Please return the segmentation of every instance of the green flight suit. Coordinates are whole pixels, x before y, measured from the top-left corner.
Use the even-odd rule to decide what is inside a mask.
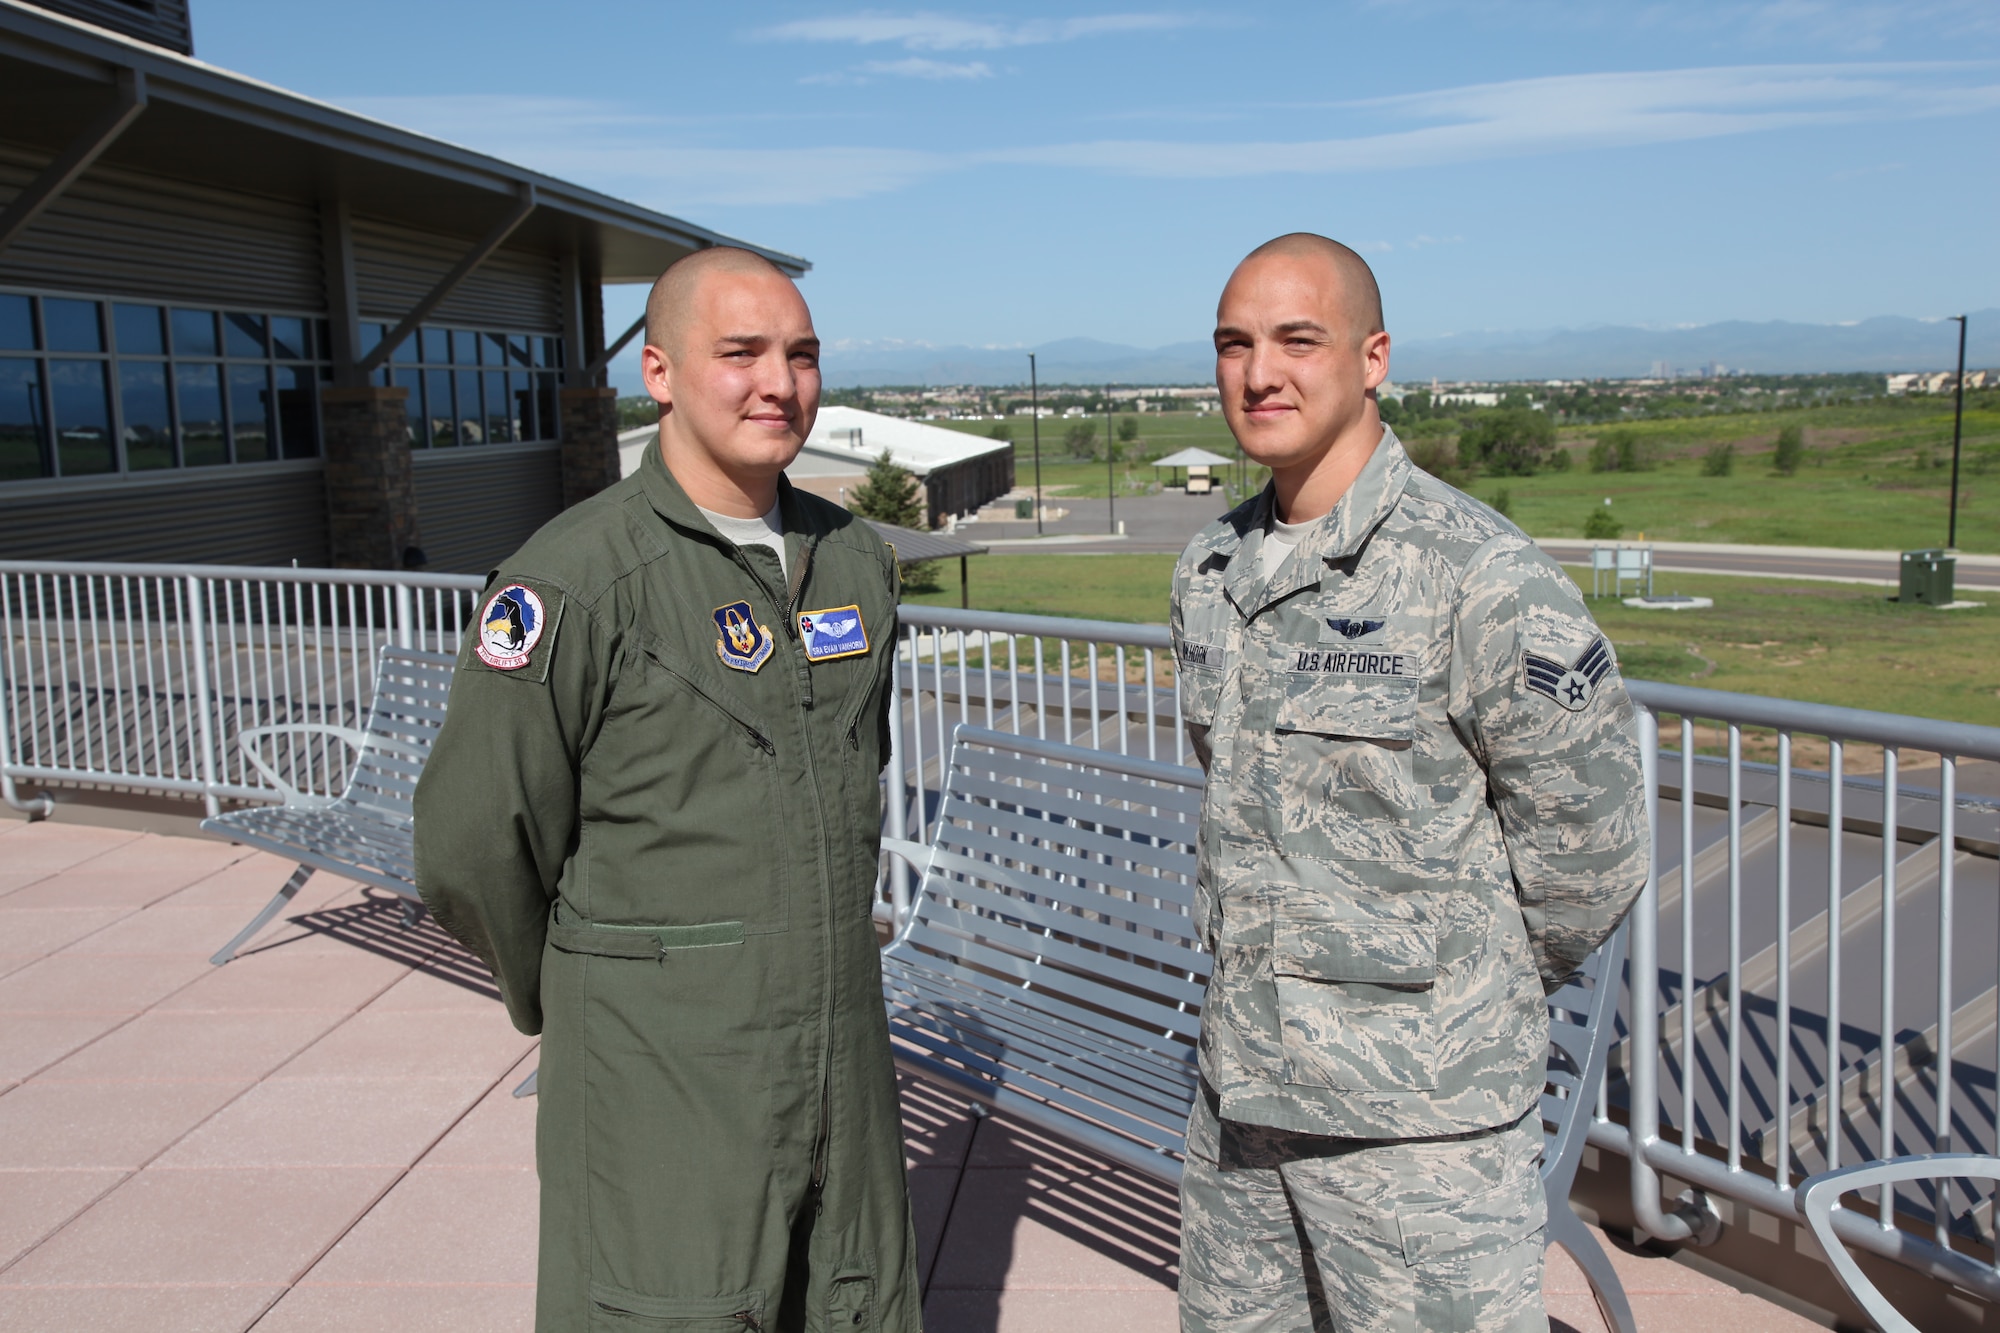
[[[415,793],[417,882],[438,921],[491,965],[516,1027],[541,1036],[537,1157],[542,1190],[538,1330],[915,1331],[921,1319],[898,1111],[872,918],[897,586],[893,553],[859,518],[780,482],[789,582],[772,551],[722,540],[650,449],[639,472],[551,521],[496,573],[458,665],[447,720]]]

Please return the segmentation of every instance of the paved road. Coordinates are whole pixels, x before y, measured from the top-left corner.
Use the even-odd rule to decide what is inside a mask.
[[[1031,521],[974,523],[958,530],[966,540],[992,545],[996,553],[1041,549],[1054,553],[1179,553],[1197,530],[1231,506],[1223,496],[1196,497],[1167,493],[1119,499],[1115,513],[1127,525],[1125,538],[1110,538],[1106,500],[1050,497],[1049,504],[1070,509],[1068,516],[1045,524],[1041,542]],[[1657,571],[1828,579],[1896,586],[1898,578],[1899,553],[1821,548],[1652,543]],[[1960,556],[1956,569],[1958,587],[2000,590],[2000,556]],[[1588,564],[1592,543],[1551,539],[1539,544],[1566,564]]]

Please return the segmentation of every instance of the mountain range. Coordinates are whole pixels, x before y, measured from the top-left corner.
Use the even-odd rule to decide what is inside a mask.
[[[1842,324],[1731,321],[1699,326],[1659,329],[1625,326],[1526,331],[1489,331],[1396,341],[1392,350],[1392,379],[1401,382],[1429,380],[1524,380],[1644,377],[1661,361],[1686,374],[1711,363],[1758,373],[1872,372],[1949,370],[1956,364],[1957,328],[1950,322],[1886,316]],[[827,387],[968,384],[997,386],[1027,383],[1027,353],[1036,353],[1041,384],[1197,384],[1213,380],[1215,354],[1207,342],[1173,343],[1151,349],[1072,337],[1034,347],[994,348],[887,343],[834,344],[822,356]],[[2000,366],[2000,310],[1988,309],[1970,315],[1967,352],[1968,368]]]

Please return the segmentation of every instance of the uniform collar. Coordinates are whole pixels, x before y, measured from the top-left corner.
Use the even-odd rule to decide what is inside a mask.
[[[1254,501],[1239,531],[1239,545],[1225,577],[1225,589],[1245,619],[1300,589],[1318,584],[1327,566],[1355,557],[1401,498],[1413,466],[1395,433],[1385,424],[1382,437],[1358,476],[1330,513],[1313,525],[1302,537],[1294,551],[1267,582],[1262,574],[1261,548],[1275,507],[1274,489],[1269,483]]]
[[[707,520],[665,464],[662,453],[656,441],[644,450],[638,474],[641,487],[653,509],[663,518],[681,527],[711,536],[729,545]],[[788,547],[788,559],[798,551],[794,537],[815,539],[826,534],[801,502],[788,477],[780,474],[777,491],[780,516]]]

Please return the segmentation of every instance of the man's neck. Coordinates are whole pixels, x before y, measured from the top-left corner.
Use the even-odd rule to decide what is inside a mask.
[[[1277,519],[1292,524],[1314,521],[1330,513],[1365,468],[1383,435],[1381,421],[1371,404],[1358,421],[1340,433],[1329,448],[1313,461],[1282,469],[1272,470]]]
[[[765,516],[777,502],[778,475],[739,476],[720,467],[710,454],[691,442],[670,434],[663,423],[660,438],[661,457],[667,469],[691,500],[700,508],[732,517],[750,519]]]

